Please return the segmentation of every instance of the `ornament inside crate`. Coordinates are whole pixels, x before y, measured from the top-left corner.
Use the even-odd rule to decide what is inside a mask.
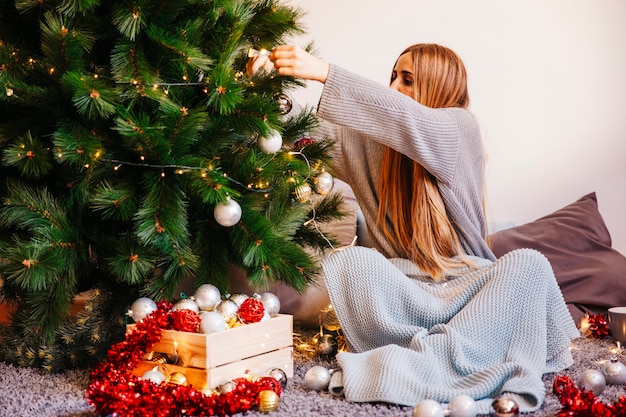
[[[167,377],[176,376],[182,384],[191,386],[200,391],[207,392],[237,378],[265,375],[272,369],[281,369],[287,378],[293,377],[293,316],[277,313],[279,307],[273,305],[268,314],[261,313],[256,322],[246,322],[234,317],[226,317],[227,326],[221,331],[212,330],[208,333],[162,329],[160,339],[143,357],[134,368],[132,373],[140,377],[156,368]],[[193,309],[193,297],[176,304],[173,309]],[[238,294],[221,302],[236,300],[239,308],[247,297]],[[200,311],[200,314],[218,314],[213,311]],[[219,312],[219,305],[208,307]],[[131,330],[135,325],[127,325],[127,331]],[[260,296],[257,300],[269,301]],[[276,297],[268,297],[275,302]],[[253,315],[248,310],[248,316]],[[189,315],[196,315],[195,311]]]

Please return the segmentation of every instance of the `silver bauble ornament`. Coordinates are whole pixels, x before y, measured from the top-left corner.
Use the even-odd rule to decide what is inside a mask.
[[[597,396],[602,393],[606,386],[606,381],[603,373],[597,370],[593,369],[587,369],[581,373],[577,379],[576,384],[579,389],[593,392]]]
[[[286,95],[280,95],[278,99],[279,109],[282,115],[289,113],[292,109],[293,107],[291,99]]]
[[[412,414],[413,417],[444,417],[444,410],[442,406],[436,401],[429,399],[424,399],[419,402],[414,408]]]
[[[317,354],[326,357],[330,357],[336,355],[338,351],[338,343],[335,336],[329,334],[321,335],[317,341],[315,348]]]
[[[202,315],[201,321],[199,327],[201,332],[205,334],[209,334],[218,332],[223,331],[227,329],[227,325],[226,320],[223,315],[215,311],[209,311]]]
[[[155,366],[154,368],[150,370],[145,372],[142,376],[142,379],[151,381],[152,382],[157,385],[158,385],[165,381],[166,380],[166,376]]]
[[[517,403],[512,399],[506,396],[500,396],[493,401],[491,405],[492,409],[489,415],[496,417],[514,417],[519,416],[519,407]]]
[[[222,300],[217,306],[215,311],[222,315],[227,322],[237,317],[237,313],[239,308],[237,304],[232,300],[228,299],[229,300]]]
[[[214,209],[214,217],[218,224],[225,227],[229,227],[233,226],[238,223],[241,218],[242,214],[242,209],[240,205],[234,200],[233,201],[229,196],[226,201],[217,204]]]
[[[238,309],[244,301],[250,297],[246,294],[240,293],[236,293],[229,296],[228,299],[232,300],[237,305]]]
[[[265,292],[260,295],[261,300],[263,303],[265,310],[270,316],[274,316],[279,313],[281,305],[280,300],[276,295],[270,292]]]
[[[452,398],[448,405],[449,417],[476,417],[478,413],[477,406],[475,400],[471,397],[467,395],[459,395]]]
[[[615,357],[613,357],[610,362],[606,363],[602,368],[602,372],[605,378],[607,384],[617,385],[621,385],[626,383],[626,366]]]
[[[142,320],[157,309],[157,305],[152,299],[145,297],[141,297],[134,301],[131,306],[129,314],[136,323]]]
[[[183,298],[174,304],[172,311],[182,310],[185,309],[193,311],[197,313],[199,313],[199,308],[197,303],[191,298]]]
[[[325,195],[329,193],[333,188],[334,180],[331,174],[325,171],[321,171],[313,180],[314,184],[314,188],[317,193],[321,195]]]
[[[312,191],[312,190],[309,184],[305,182],[295,188],[294,193],[295,196],[297,201],[303,203],[307,202],[311,199]]]
[[[215,286],[211,284],[203,284],[197,288],[194,294],[194,299],[198,306],[201,311],[209,311],[214,310],[217,305],[221,300],[221,294],[219,289]]]
[[[278,131],[272,129],[266,136],[260,136],[258,139],[258,146],[264,153],[271,154],[278,152],[281,148],[283,142],[282,137]]]
[[[331,376],[328,369],[320,365],[316,365],[307,370],[305,374],[304,380],[304,384],[308,389],[316,391],[321,391],[326,390],[329,384]]]
[[[272,377],[278,381],[282,388],[284,390],[287,384],[288,380],[287,374],[281,369],[279,368],[273,368],[268,371],[268,376]]]
[[[219,385],[216,389],[218,393],[223,394],[231,392],[235,390],[236,386],[235,382],[229,381]]]

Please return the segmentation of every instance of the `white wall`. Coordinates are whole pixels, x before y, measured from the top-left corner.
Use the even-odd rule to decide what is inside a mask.
[[[398,53],[411,43],[434,42],[450,47],[462,57],[469,72],[471,107],[482,124],[488,156],[488,189],[491,217],[496,222],[514,221],[519,224],[534,220],[576,200],[591,191],[597,191],[600,210],[613,237],[613,247],[626,255],[626,0],[389,0],[371,3],[360,0],[291,0],[290,4],[303,9],[307,34],[293,42],[302,45],[314,40],[320,57],[385,84]],[[298,94],[299,100],[316,105],[322,85],[310,83],[306,89]]]

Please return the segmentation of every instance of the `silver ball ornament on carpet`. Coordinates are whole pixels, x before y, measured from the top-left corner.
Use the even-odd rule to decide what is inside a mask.
[[[172,309],[172,311],[182,310],[186,309],[187,310],[193,311],[197,313],[200,311],[198,305],[193,298],[184,298],[175,303],[175,304]]]
[[[270,292],[265,292],[260,295],[261,300],[263,303],[265,310],[270,316],[274,316],[279,313],[281,305],[280,300],[276,295]]]
[[[268,371],[268,376],[272,377],[278,381],[284,391],[286,387],[288,380],[287,374],[281,369],[279,368],[273,368]]]
[[[329,385],[331,377],[330,372],[327,368],[319,365],[315,365],[306,371],[304,379],[304,384],[308,389],[316,391],[321,391],[326,390]]]
[[[130,309],[129,314],[136,323],[142,320],[157,309],[156,303],[151,299],[147,297],[141,297],[134,301]]]
[[[268,154],[272,154],[277,152],[281,149],[283,141],[282,137],[278,131],[274,130],[270,130],[270,131],[266,136],[262,136],[258,138],[258,146],[264,153]]]
[[[198,287],[195,292],[193,297],[201,311],[209,311],[214,310],[221,300],[221,294],[219,289],[215,286],[211,284],[203,284]]]
[[[334,181],[332,175],[325,171],[321,171],[314,179],[314,188],[317,193],[321,195],[326,195],[332,190],[334,185]]]
[[[576,384],[579,389],[593,392],[597,396],[602,393],[606,386],[606,381],[604,376],[602,372],[594,369],[587,369],[580,374],[576,381]]]
[[[321,356],[326,357],[331,357],[336,355],[338,351],[338,343],[335,336],[328,334],[324,334],[319,337],[315,346],[316,353]]]
[[[519,416],[519,407],[516,401],[506,396],[500,396],[493,401],[491,405],[492,411],[491,409],[490,415],[496,417],[514,417]]]
[[[477,406],[475,400],[471,397],[467,395],[459,395],[452,398],[448,405],[449,415],[451,417],[476,417],[478,413]]]
[[[202,333],[207,334],[223,331],[227,329],[227,325],[226,320],[223,315],[216,311],[212,311],[206,312],[202,316],[199,327]]]
[[[414,408],[412,414],[413,417],[444,417],[445,415],[444,410],[440,403],[436,401],[429,399],[424,399],[419,402]]]
[[[217,204],[214,209],[214,217],[218,224],[225,227],[229,227],[233,226],[239,222],[241,218],[242,214],[242,209],[240,205],[234,200],[233,201],[229,196],[226,201]]]
[[[626,384],[626,366],[615,357],[613,357],[610,362],[606,363],[602,368],[602,372],[605,378],[607,384],[618,385]]]

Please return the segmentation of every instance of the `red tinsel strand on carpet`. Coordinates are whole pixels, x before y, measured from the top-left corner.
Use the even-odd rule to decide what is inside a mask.
[[[86,391],[86,397],[100,415],[114,415],[118,417],[132,417],[225,416],[247,411],[258,405],[259,393],[264,390],[273,390],[278,396],[282,394],[280,383],[274,378],[265,376],[253,381],[243,378],[234,379],[235,386],[233,390],[226,393],[206,395],[190,386],[174,385],[165,382],[158,385],[133,375],[132,371],[144,355],[160,340],[162,329],[192,326],[195,321],[194,315],[178,310],[171,312],[172,304],[164,302],[158,302],[156,311],[138,323],[126,335],[125,340],[113,345],[107,353],[107,359],[94,367],[90,374],[90,384]],[[192,324],[182,324],[181,320],[190,319]]]
[[[626,397],[622,396],[615,402],[607,404],[599,400],[593,392],[579,389],[571,378],[567,376],[556,376],[553,382],[553,392],[558,398],[563,408],[557,414],[558,417],[621,417],[626,416]]]

